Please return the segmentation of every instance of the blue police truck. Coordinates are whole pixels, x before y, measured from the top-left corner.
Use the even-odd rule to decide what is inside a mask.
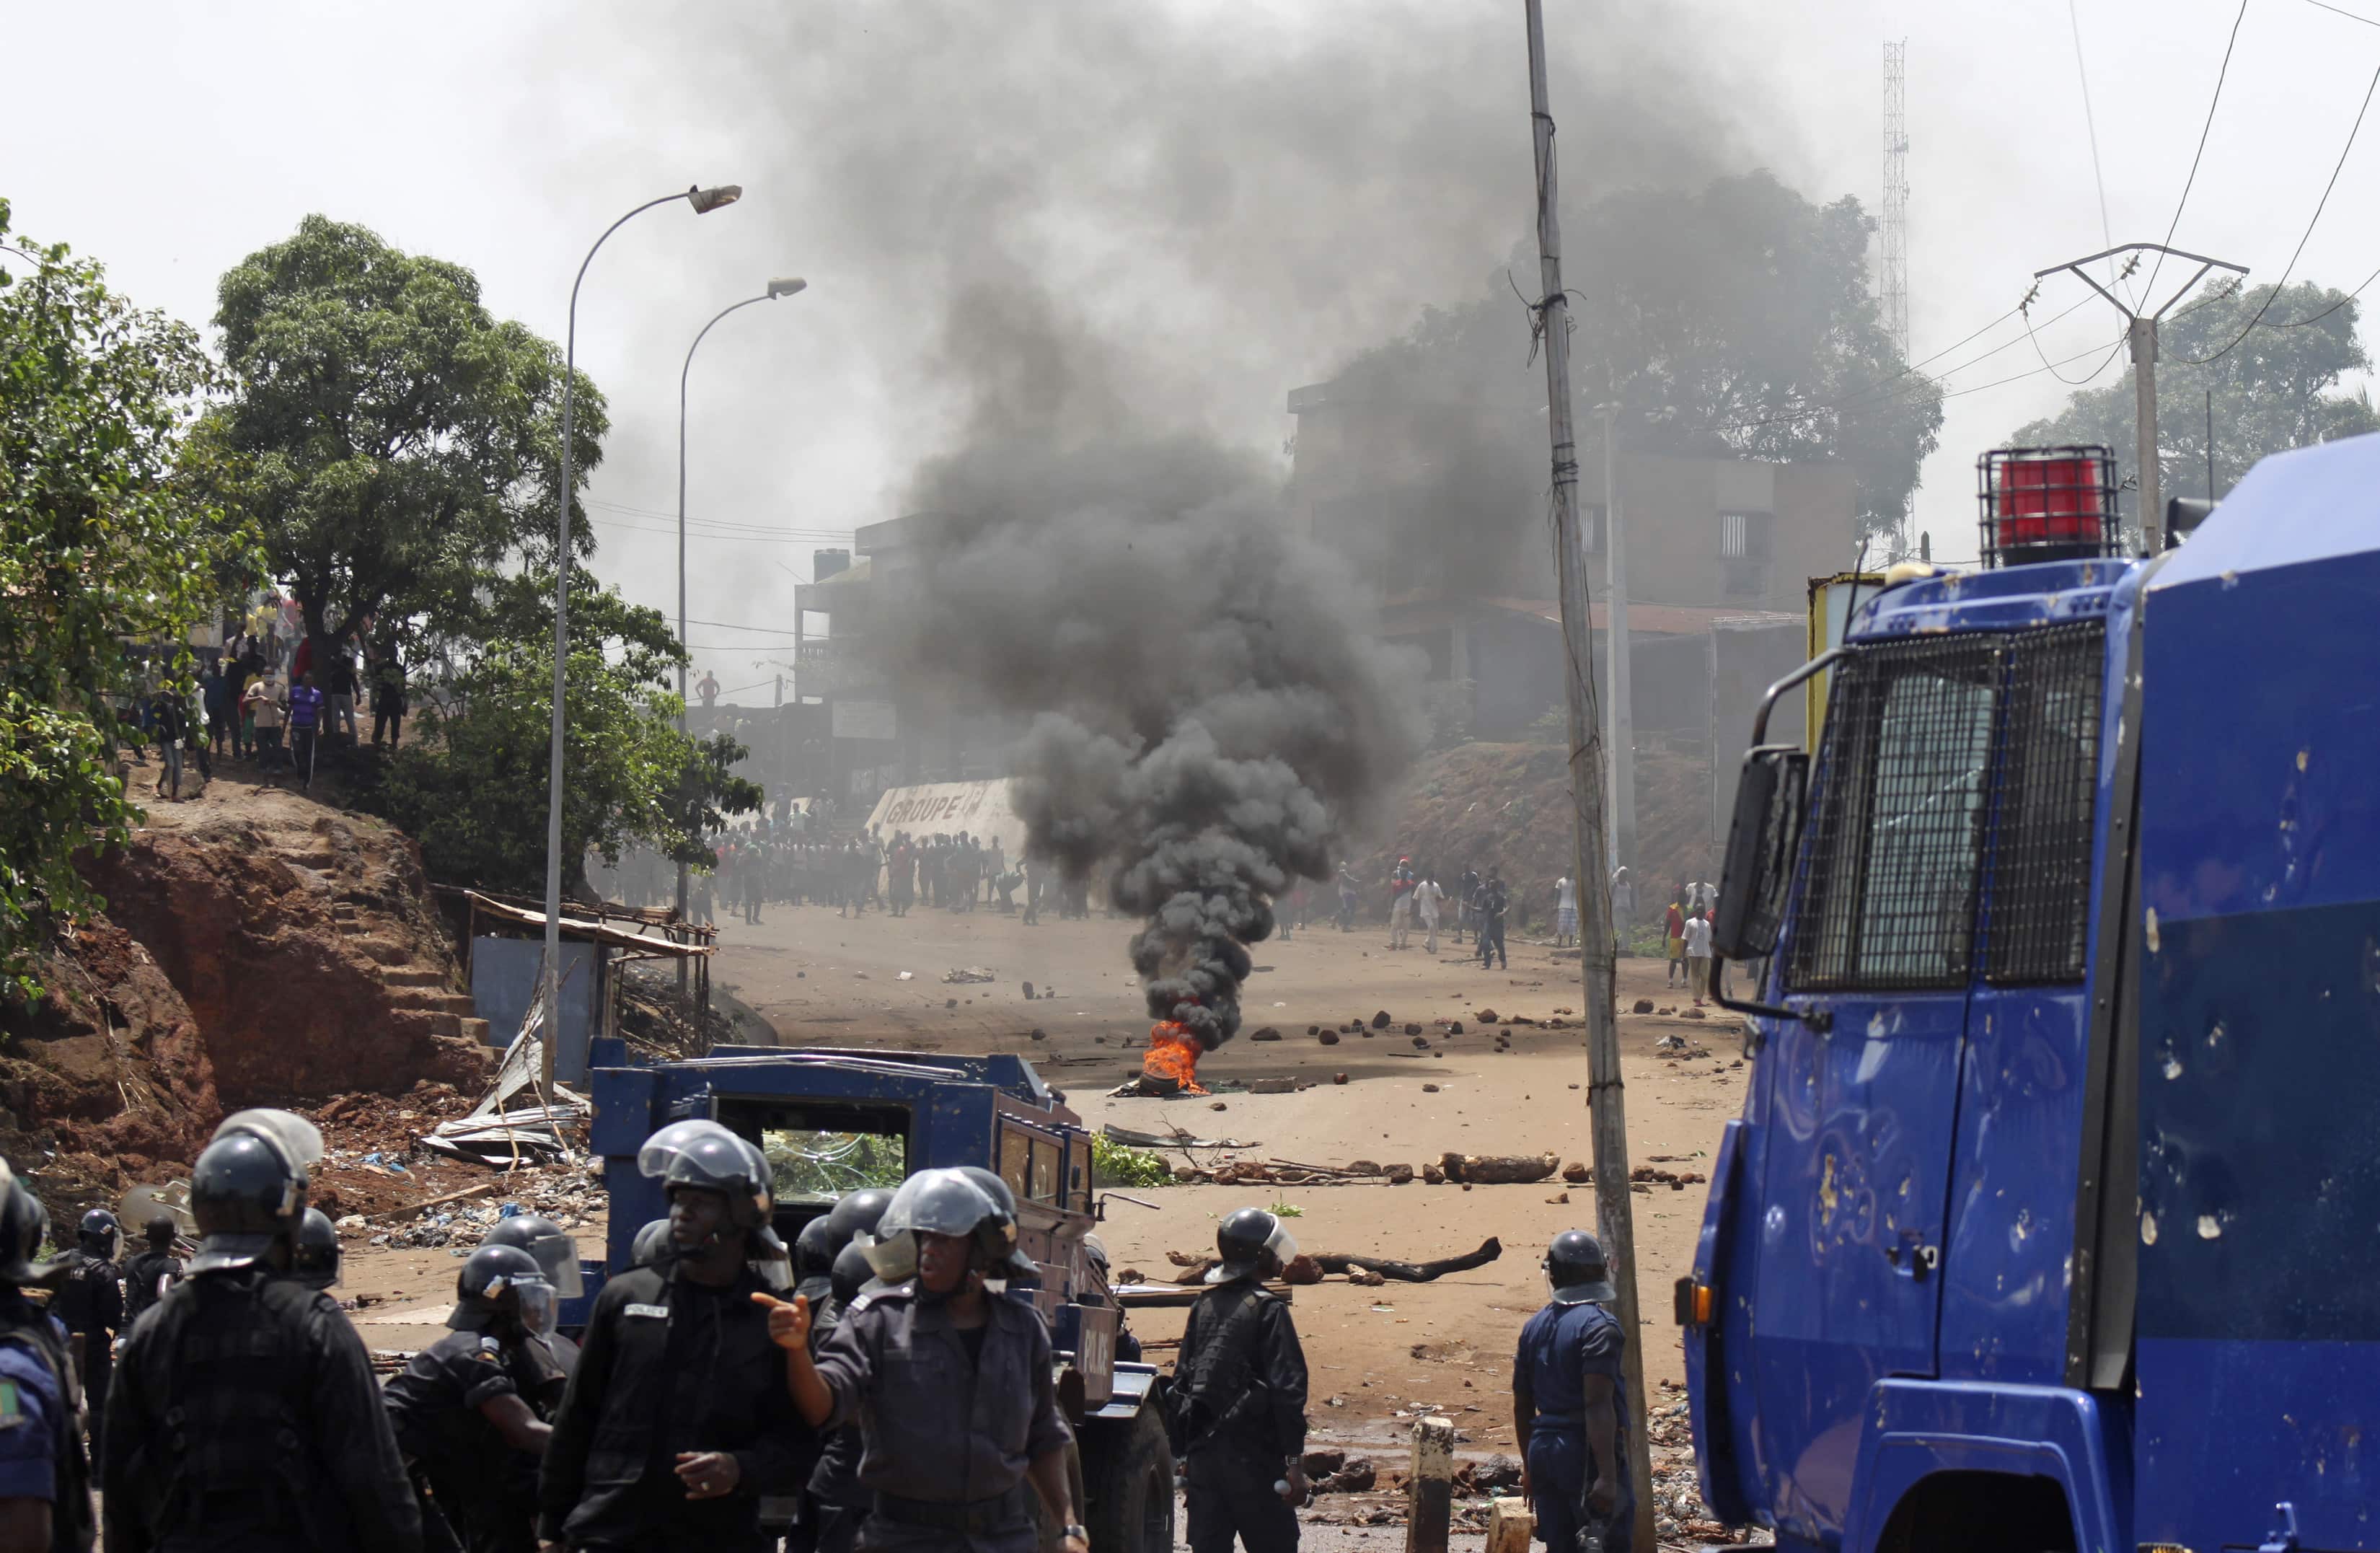
[[[626,1268],[637,1230],[667,1212],[661,1183],[638,1172],[636,1154],[650,1134],[679,1119],[713,1118],[762,1147],[773,1166],[776,1229],[789,1246],[804,1226],[852,1189],[895,1186],[917,1169],[973,1165],[998,1171],[1018,1198],[1020,1245],[1042,1273],[1031,1298],[1049,1324],[1059,1365],[1058,1394],[1077,1436],[1076,1473],[1093,1553],[1172,1553],[1174,1522],[1173,1462],[1155,1398],[1156,1367],[1117,1357],[1124,1319],[1104,1263],[1085,1245],[1096,1223],[1090,1134],[1028,1062],[1014,1055],[952,1056],[885,1051],[720,1046],[701,1060],[640,1063],[614,1038],[593,1042],[591,1151],[602,1159],[610,1201],[605,1268]],[[588,1302],[601,1280],[589,1269]]]
[[[2112,462],[2103,449],[2000,450],[1981,461],[1985,570],[1895,576],[1858,607],[1843,643],[1770,692],[1768,702],[1815,671],[1831,676],[1815,756],[1754,736],[1730,836],[1715,942],[1735,967],[1754,1083],[1718,1152],[1693,1271],[1677,1288],[1703,1496],[1724,1521],[1773,1527],[1779,1546],[1826,1548],[2370,1549],[2380,1540],[2380,436],[2267,458],[2215,509],[2170,515],[2189,538],[2145,560],[2119,553]]]

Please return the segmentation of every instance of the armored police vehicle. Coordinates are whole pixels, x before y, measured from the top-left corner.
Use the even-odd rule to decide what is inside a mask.
[[[622,1041],[603,1039],[592,1045],[593,1152],[602,1158],[611,1202],[605,1267],[627,1268],[637,1229],[667,1212],[661,1183],[638,1171],[637,1151],[652,1131],[684,1118],[713,1118],[760,1147],[774,1168],[775,1229],[787,1244],[848,1190],[894,1186],[918,1169],[976,1165],[997,1171],[1018,1199],[1020,1245],[1042,1273],[1031,1298],[1049,1324],[1059,1365],[1058,1393],[1077,1436],[1079,1482],[1093,1553],[1170,1553],[1174,1536],[1173,1462],[1153,1389],[1155,1367],[1116,1358],[1123,1320],[1104,1264],[1084,1246],[1099,1215],[1092,1193],[1091,1135],[1026,1061],[1014,1055],[951,1056],[879,1051],[718,1046],[704,1059],[648,1064],[634,1062]]]
[[[1998,451],[1981,463],[1985,570],[1898,576],[1858,605],[1842,644],[1769,692],[1769,702],[1813,672],[1832,676],[1815,753],[1753,741],[1730,840],[1715,940],[1738,975],[1754,1082],[1720,1147],[1693,1272],[1678,1288],[1703,1495],[1723,1520],[1772,1526],[1781,1547],[2115,1549],[2380,1548],[2380,436],[2268,458],[2180,543],[2144,560],[2119,554],[2111,459],[2099,448]]]

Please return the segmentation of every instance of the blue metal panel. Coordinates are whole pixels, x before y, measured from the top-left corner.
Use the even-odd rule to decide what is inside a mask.
[[[1682,1334],[1693,1437],[1697,1443],[1696,1466],[1701,1495],[1720,1521],[1738,1525],[1755,1522],[1765,1486],[1752,1419],[1749,1355],[1755,1318],[1753,1296],[1759,1213],[1760,1155],[1745,1140],[1758,1137],[1758,1129],[1739,1118],[1727,1123],[1711,1171],[1712,1186],[1693,1266],[1694,1280],[1713,1289],[1716,1304],[1711,1326],[1688,1326]]]
[[[2380,706],[2366,662],[2380,594],[2380,438],[2366,437],[2283,455],[2260,465],[2148,588],[2142,845],[2146,952],[2142,977],[2138,1535],[2203,1547],[2260,1541],[2277,1500],[2292,1501],[2308,1547],[2380,1547],[2373,1446],[2380,1432],[2380,1172],[2369,1140],[2380,1094]]]
[[[1896,1505],[1928,1474],[1953,1471],[2048,1477],[2061,1485],[2074,1517],[2077,1547],[2084,1553],[2121,1553],[2134,1546],[2129,1526],[2128,1428],[2120,1409],[2113,1411],[2091,1393],[2058,1388],[1888,1380],[1879,1385],[1865,1414],[1858,1447],[1859,1498],[1842,1545],[1847,1553],[1868,1553],[1876,1547]]]
[[[2084,1080],[2085,997],[2081,989],[2001,989],[1977,988],[1970,1008],[1949,1237],[1944,1255],[1939,1371],[1942,1377],[2056,1384],[2062,1377]]]
[[[1799,1022],[1778,1025],[1766,1058],[1774,1070],[1752,1351],[1760,1454],[1771,1476],[1767,1497],[1781,1532],[1829,1540],[1840,1535],[1850,1506],[1860,1413],[1874,1384],[1887,1376],[1934,1374],[1944,1223],[1966,1001],[1964,991],[1876,999],[1853,994],[1814,1000],[1834,1011],[1833,1032],[1822,1036]]]

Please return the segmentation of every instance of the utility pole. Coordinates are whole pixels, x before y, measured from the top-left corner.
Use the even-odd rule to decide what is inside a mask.
[[[2245,267],[2156,244],[2138,243],[2124,245],[2036,272],[2036,281],[2061,271],[2072,272],[2119,310],[2127,318],[2129,340],[2135,378],[2136,411],[2137,512],[2143,554],[2155,555],[2161,548],[2160,470],[2157,452],[2155,367],[2157,356],[2157,322],[2212,270],[2220,268],[2243,277],[2249,273]],[[2133,255],[2150,252],[2194,262],[2200,267],[2155,310],[2142,314],[2093,278],[2083,266],[2119,255]]]
[[[1535,309],[1546,356],[1555,547],[1564,640],[1577,891],[1596,1192],[1599,1230],[1616,1293],[1612,1309],[1624,1335],[1622,1375],[1628,1405],[1624,1420],[1634,1511],[1633,1546],[1650,1551],[1656,1538],[1646,1434],[1642,1329],[1635,1268],[1624,1098],[1617,1037],[1615,998],[1616,958],[1609,887],[1603,885],[1605,782],[1577,498],[1578,469],[1569,373],[1567,298],[1561,274],[1554,126],[1549,111],[1541,0],[1525,0],[1542,298]]]
[[[1603,524],[1607,566],[1607,601],[1606,621],[1610,737],[1609,763],[1612,819],[1609,867],[1633,867],[1636,847],[1630,642],[1624,533],[1616,485],[1615,403],[1599,405],[1603,436]]]

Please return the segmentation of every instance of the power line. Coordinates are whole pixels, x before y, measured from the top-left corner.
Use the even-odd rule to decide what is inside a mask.
[[[688,617],[686,624],[787,636],[798,636],[803,634],[790,629],[752,625],[736,623],[704,620]]]
[[[2208,357],[2200,358],[2183,358],[2186,364],[2201,365],[2212,362],[2234,349],[2261,321],[2289,278],[2326,205],[2329,197],[2356,140],[2375,89],[2380,89],[2380,68],[2376,68],[2328,182],[2280,280],[2272,286],[2252,318],[2230,342]]]
[[[2071,32],[2097,195],[2103,227],[2103,240],[2110,249],[2114,248],[2100,154],[2095,130],[2095,118],[2089,91],[2085,60],[2080,31],[2078,0],[2068,0]],[[2113,260],[2108,262],[2113,285]]]
[[[2188,176],[2164,241],[2169,247],[2189,199],[2221,96],[2240,26],[2244,19],[2250,0],[2242,0],[2229,34],[2217,79]],[[2144,290],[2153,295],[2164,256],[2161,252]]]
[[[2355,299],[2376,280],[2380,280],[2380,270],[2376,270],[2353,290],[2320,311],[2304,319],[2264,325],[2269,329],[2290,329],[2307,326],[2319,322]]]
[[[2380,20],[2376,20],[2326,3],[2323,0],[2307,0],[2308,3],[2325,10],[2367,26],[2380,28]]]

